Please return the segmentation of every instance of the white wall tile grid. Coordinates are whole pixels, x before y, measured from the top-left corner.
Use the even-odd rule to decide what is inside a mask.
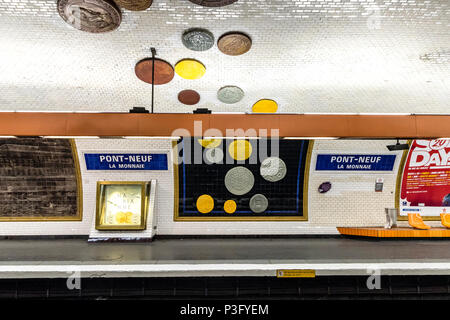
[[[135,62],[150,55],[150,47],[156,47],[158,56],[174,64],[182,58],[194,58],[203,62],[207,68],[206,76],[198,80],[185,80],[176,75],[171,83],[156,88],[155,112],[190,112],[198,106],[221,112],[249,112],[253,103],[262,98],[276,99],[280,106],[279,112],[303,113],[310,112],[448,113],[448,102],[450,98],[449,61],[450,39],[450,4],[447,0],[241,0],[234,4],[220,8],[205,8],[184,0],[154,0],[152,6],[144,12],[123,11],[123,22],[118,30],[105,34],[90,34],[73,29],[60,18],[56,9],[56,0],[0,0],[0,111],[73,111],[126,112],[131,108],[141,106],[149,108],[151,100],[150,86],[137,79],[134,73]],[[205,52],[190,51],[182,45],[181,36],[184,30],[194,27],[208,28],[217,38],[227,31],[240,31],[248,33],[253,38],[253,47],[249,53],[236,57],[223,55],[216,46]],[[245,91],[246,97],[236,105],[227,105],[218,101],[215,92],[224,85],[237,85]],[[201,95],[201,102],[194,107],[182,105],[177,99],[178,92],[184,89],[196,89]]]

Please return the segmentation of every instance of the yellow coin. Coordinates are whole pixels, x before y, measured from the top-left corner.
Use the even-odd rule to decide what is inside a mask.
[[[225,202],[224,207],[224,211],[229,214],[233,214],[236,210],[237,209],[237,205],[235,201],[231,200],[229,200]]]
[[[116,215],[116,222],[119,224],[131,224],[132,222],[132,215],[134,215],[130,212],[118,212]]]
[[[201,195],[197,200],[196,204],[198,211],[205,214],[210,212],[213,210],[214,206],[214,202],[213,198],[209,195]]]
[[[273,100],[265,99],[261,99],[263,100],[260,100],[253,105],[252,112],[255,113],[276,113],[278,109],[278,104]]]
[[[216,148],[221,144],[222,140],[220,139],[198,139],[198,142],[205,148]]]
[[[250,142],[246,140],[235,140],[229,145],[229,149],[228,149],[230,156],[234,159],[239,161],[242,160],[246,160],[251,156],[252,152],[252,146]]]
[[[193,80],[196,79],[200,79],[205,74],[206,70],[205,66],[200,62],[196,60],[190,59],[186,59],[179,61],[175,66],[175,72],[181,77],[185,79]]]

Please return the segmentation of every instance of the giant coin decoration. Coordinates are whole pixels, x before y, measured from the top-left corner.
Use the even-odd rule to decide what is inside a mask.
[[[261,213],[267,210],[268,206],[268,200],[264,195],[260,194],[255,194],[250,200],[249,205],[251,210],[255,213]]]
[[[214,202],[213,198],[209,195],[201,195],[197,200],[196,204],[198,211],[204,214],[211,212],[214,208]]]
[[[217,148],[222,143],[222,139],[199,139],[197,140],[200,145],[205,148]]]
[[[276,113],[278,109],[278,104],[273,100],[267,99],[264,99],[260,100],[253,105],[252,110],[253,113]]]
[[[236,212],[237,206],[236,202],[233,200],[227,200],[224,204],[224,211],[229,214],[232,214]]]
[[[239,0],[188,0],[191,2],[195,4],[196,4],[207,7],[220,7],[228,5],[238,1]]]
[[[182,78],[191,80],[200,79],[205,74],[206,70],[205,66],[200,62],[196,60],[192,59],[186,59],[179,61],[175,66],[175,72]]]
[[[252,41],[251,41],[250,37],[242,33],[232,32],[234,33],[229,33],[224,35],[218,40],[218,44],[219,50],[228,55],[235,56],[244,54],[249,51],[252,45]]]
[[[188,105],[193,105],[197,104],[200,100],[200,96],[198,92],[194,90],[182,90],[178,95],[178,100],[182,103]]]
[[[141,80],[147,83],[152,84],[153,60],[155,65],[154,72],[154,79],[155,85],[160,85],[165,84],[169,82],[173,79],[174,75],[174,70],[172,66],[168,62],[158,59],[154,59],[148,58],[150,59],[145,59],[137,63],[135,67],[135,72],[137,77]]]
[[[225,186],[229,192],[235,195],[243,195],[251,191],[254,185],[255,179],[252,172],[248,169],[244,167],[241,166],[230,169],[225,176]]]
[[[241,161],[246,160],[251,156],[252,152],[252,146],[250,142],[246,140],[234,140],[229,146],[228,150],[231,157],[236,160]]]
[[[119,8],[112,2],[104,0],[59,0],[57,5],[58,12],[62,19],[73,27],[79,30],[92,33],[102,33],[111,31],[117,29],[121,22],[121,13]]]
[[[241,101],[244,96],[244,91],[240,88],[236,86],[225,86],[220,89],[217,94],[218,99],[222,102],[228,104],[234,104],[240,101]]]
[[[153,0],[114,0],[118,6],[131,11],[142,11],[148,9],[152,4]]]
[[[269,157],[264,160],[261,164],[260,171],[261,176],[266,180],[270,182],[277,182],[281,180],[286,176],[287,172],[287,168],[285,162],[281,159],[277,157]]]
[[[195,51],[205,51],[213,47],[214,43],[214,37],[212,33],[204,29],[195,28],[197,29],[191,29],[186,31],[182,36],[182,41],[185,46],[189,49]]]
[[[218,148],[210,148],[205,150],[205,160],[206,160],[208,164],[215,164],[222,163],[224,156],[222,149]]]

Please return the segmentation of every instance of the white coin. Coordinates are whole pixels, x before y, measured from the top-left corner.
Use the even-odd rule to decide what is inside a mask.
[[[222,163],[224,156],[222,149],[218,148],[212,148],[210,149],[206,149],[205,154],[205,159],[208,164],[213,164]]]
[[[266,180],[270,182],[277,182],[281,180],[286,176],[287,172],[287,168],[285,162],[281,159],[277,157],[270,157],[266,159],[261,163],[260,172],[261,176]]]

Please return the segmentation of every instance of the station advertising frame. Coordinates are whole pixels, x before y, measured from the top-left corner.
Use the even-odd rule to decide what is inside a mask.
[[[441,213],[450,213],[450,139],[420,139],[409,141],[410,149],[404,153],[402,164],[403,171],[399,173],[398,182],[397,208],[399,209],[399,220],[407,220],[408,213],[418,213],[422,216],[424,220],[433,221],[439,221]]]

